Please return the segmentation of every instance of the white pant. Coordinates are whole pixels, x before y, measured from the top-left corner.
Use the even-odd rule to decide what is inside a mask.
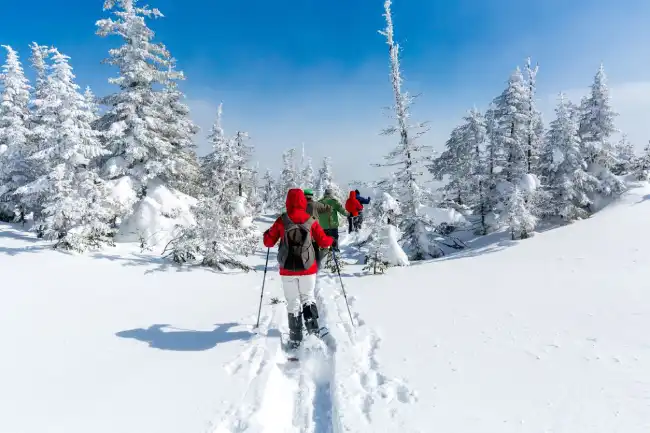
[[[287,311],[293,314],[297,314],[301,311],[301,307],[306,304],[315,303],[315,297],[314,293],[316,281],[316,274],[311,275],[297,276],[281,276],[283,291],[284,289],[284,295],[287,302]]]

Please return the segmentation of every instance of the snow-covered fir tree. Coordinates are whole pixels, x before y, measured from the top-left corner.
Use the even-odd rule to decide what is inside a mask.
[[[245,190],[250,190],[251,184],[251,169],[249,166],[252,157],[253,149],[248,143],[250,139],[248,133],[241,131],[237,131],[235,136],[232,141],[233,148],[237,162],[237,169],[238,195],[243,198]]]
[[[169,84],[183,78],[182,72],[175,70],[173,58],[163,44],[153,42],[154,32],[147,26],[146,18],[163,17],[159,9],[136,6],[136,0],[105,0],[104,9],[112,11],[116,18],[99,19],[97,33],[101,36],[120,36],[125,43],[120,47],[110,50],[110,56],[105,62],[118,68],[119,76],[108,80],[119,87],[119,91],[102,99],[102,103],[108,107],[107,112],[95,123],[103,134],[105,146],[111,153],[104,165],[104,174],[111,179],[129,175],[140,198],[146,195],[148,182],[156,178],[169,186],[181,175],[181,171],[186,165],[179,147],[187,143],[191,132],[183,129],[189,125],[188,119],[167,124],[170,104],[174,104],[172,112],[177,110],[179,95],[169,91]]]
[[[477,110],[473,108],[464,119],[464,123],[454,129],[446,143],[446,149],[433,163],[430,167],[430,171],[438,180],[442,180],[444,176],[449,176],[449,182],[444,186],[445,197],[453,201],[460,206],[473,207],[480,199],[480,184],[483,180],[483,150],[486,140],[486,128],[484,116]]]
[[[625,189],[624,183],[613,175],[612,170],[616,165],[617,161],[614,146],[611,140],[613,134],[618,131],[615,127],[614,120],[617,115],[612,108],[610,98],[604,66],[601,64],[592,84],[590,94],[582,100],[580,111],[579,135],[581,139],[583,155],[589,165],[589,169],[600,181],[598,192],[606,196],[621,194]]]
[[[527,173],[533,173],[538,174],[539,170],[537,164],[541,150],[544,137],[544,127],[541,113],[538,109],[536,100],[537,86],[537,74],[539,69],[538,65],[532,68],[530,57],[526,59],[525,67],[526,77],[525,76],[527,94],[526,147],[526,153]]]
[[[566,98],[564,94],[560,94],[558,104],[555,110],[556,118],[551,124],[546,139],[542,160],[542,171],[547,189],[551,197],[548,209],[548,214],[558,216],[567,221],[571,221],[587,217],[592,201],[591,197],[598,187],[599,181],[587,171],[587,164],[581,150],[581,146],[576,119],[572,114],[573,110],[572,105]]]
[[[281,204],[280,209],[284,209],[285,205],[284,204],[287,192],[291,189],[300,187],[300,176],[296,166],[296,162],[295,157],[296,149],[292,148],[285,151],[282,156],[282,169],[279,182],[280,187],[278,199],[278,203]]]
[[[7,56],[0,75],[0,86],[2,90],[0,104],[0,218],[7,220],[14,218],[20,221],[24,221],[26,210],[14,195],[16,190],[27,182],[30,177],[30,166],[27,158],[31,153],[29,124],[30,120],[29,104],[30,98],[30,87],[17,53],[9,46],[3,45],[7,52]]]
[[[201,174],[202,195],[194,213],[197,224],[187,227],[180,228],[180,235],[170,243],[170,256],[178,263],[196,263],[222,270],[231,266],[248,270],[248,266],[242,263],[236,256],[251,254],[258,244],[257,232],[245,203],[239,175],[242,164],[238,146],[234,140],[226,137],[221,123],[222,113],[222,104],[217,110],[217,117],[208,137],[214,149],[202,159]]]
[[[505,211],[506,220],[513,240],[518,239],[524,239],[529,237],[536,225],[537,219],[530,210],[526,202],[526,194],[523,193],[517,184],[511,190]]]
[[[641,156],[636,160],[633,166],[633,170],[634,178],[638,180],[646,181],[650,180],[650,144],[646,145]]]
[[[622,175],[630,173],[633,169],[636,158],[636,156],[633,144],[629,141],[627,134],[623,134],[621,138],[615,147],[615,152],[616,164],[612,170],[615,175]]]
[[[500,96],[494,100],[494,113],[496,124],[496,136],[499,141],[499,145],[505,156],[505,164],[503,168],[503,179],[508,182],[515,182],[528,172],[527,154],[528,140],[528,112],[529,100],[528,93],[521,70],[517,68],[511,75],[507,87]]]
[[[394,225],[396,218],[401,212],[399,204],[390,194],[384,192],[378,199],[374,201],[370,207],[370,220],[369,218],[370,232],[369,240],[367,247],[366,260],[364,270],[371,271],[375,274],[380,273],[384,273],[389,266],[405,266],[409,265],[408,259],[398,242],[399,235],[398,228]]]
[[[278,198],[277,184],[271,170],[267,169],[263,178],[261,198],[263,205],[263,211],[275,211],[275,208],[278,201],[277,196]]]
[[[250,267],[241,261],[240,255],[249,253],[253,251],[258,241],[257,237],[251,226],[240,226],[241,221],[234,215],[231,207],[223,203],[223,198],[217,195],[203,197],[199,202],[195,210],[196,225],[182,228],[179,236],[171,242],[167,249],[169,251],[168,256],[178,263],[199,264],[217,269],[222,271],[231,268],[237,268],[249,271]]]
[[[312,159],[309,157],[307,157],[302,168],[301,179],[302,184],[302,188],[310,188],[310,189],[314,188],[315,182],[315,173],[313,168]],[[321,194],[316,197],[321,198]]]
[[[84,92],[84,96],[86,103],[89,108],[89,110],[93,123],[99,118],[99,109],[98,100],[96,96],[90,87],[91,86],[87,86]]]
[[[393,112],[397,124],[384,130],[385,135],[399,135],[399,143],[394,150],[385,157],[387,161],[385,165],[395,167],[391,180],[395,184],[390,188],[395,190],[401,201],[402,215],[398,218],[399,226],[403,234],[401,241],[405,251],[412,259],[417,260],[440,256],[442,252],[433,239],[432,222],[421,210],[423,192],[418,184],[418,178],[422,173],[422,167],[426,159],[424,153],[426,148],[418,143],[417,139],[425,132],[423,124],[410,124],[410,108],[413,98],[402,89],[403,80],[400,68],[399,52],[400,48],[398,43],[394,39],[394,30],[391,12],[391,0],[386,0],[384,4],[385,10],[386,28],[380,32],[385,38],[389,48],[390,68],[390,77],[394,98]]]
[[[339,185],[334,180],[332,165],[332,157],[324,157],[321,168],[319,169],[315,187],[316,187],[316,193],[319,197],[323,197],[326,189],[331,189],[334,197],[340,201],[345,198]]]
[[[174,72],[175,62],[172,60],[168,68],[169,74],[159,101],[161,105],[159,109],[160,113],[158,125],[160,134],[171,146],[169,158],[173,161],[172,171],[175,175],[167,180],[169,185],[187,194],[194,195],[198,193],[199,162],[196,153],[196,147],[193,140],[200,129],[190,118],[190,109],[183,101],[186,97],[178,88],[178,81],[184,79],[183,75]]]
[[[41,197],[42,210],[37,213],[35,228],[44,239],[56,241],[56,247],[83,251],[87,248],[111,242],[113,232],[109,225],[111,215],[109,189],[92,168],[93,162],[107,153],[101,146],[98,132],[90,128],[93,117],[92,108],[80,92],[67,57],[54,49],[50,49],[53,62],[51,74],[47,78],[49,95],[38,107],[43,119],[52,119],[57,126],[47,136],[42,148],[30,157],[47,171],[32,182],[17,189],[16,193],[24,197],[36,196]]]

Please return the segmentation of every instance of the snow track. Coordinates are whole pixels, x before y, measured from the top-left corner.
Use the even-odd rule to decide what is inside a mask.
[[[382,374],[375,354],[381,339],[373,332],[362,326],[356,329],[351,325],[345,302],[335,279],[327,275],[320,275],[316,293],[320,316],[320,325],[329,328],[330,334],[324,338],[327,344],[314,337],[305,336],[298,364],[287,360],[281,345],[281,335],[287,333],[285,304],[272,305],[262,318],[258,336],[252,340],[237,358],[224,367],[233,375],[249,371],[249,384],[240,402],[235,402],[212,433],[330,433],[376,432],[380,425],[382,431],[410,431],[404,426],[392,425],[401,404],[415,401],[415,394],[402,382],[390,379]],[[355,323],[364,323],[358,315],[354,313]],[[351,304],[356,300],[350,297]]]

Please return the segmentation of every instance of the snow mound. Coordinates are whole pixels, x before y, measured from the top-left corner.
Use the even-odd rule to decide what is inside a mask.
[[[147,187],[147,195],[136,205],[132,214],[121,224],[119,232],[116,238],[117,242],[139,242],[143,239],[149,247],[163,248],[176,234],[177,226],[188,226],[197,223],[190,209],[197,204],[197,200],[185,194],[167,187],[158,181],[150,181]],[[127,188],[129,180],[125,180],[117,185],[115,195],[126,201],[132,199],[135,193],[132,188]]]
[[[520,180],[519,179],[518,185],[519,189],[527,193],[531,193],[535,191],[541,187],[541,182],[537,176],[533,174],[524,174]]]
[[[431,219],[435,224],[440,224],[445,223],[451,225],[462,225],[468,223],[465,217],[455,209],[447,208],[440,208],[421,205],[418,212],[421,215],[425,215]]]
[[[392,225],[386,225],[381,229],[380,235],[383,239],[387,249],[384,252],[386,261],[392,266],[408,266],[409,262],[408,257],[399,244],[399,242],[401,235],[398,229]]]

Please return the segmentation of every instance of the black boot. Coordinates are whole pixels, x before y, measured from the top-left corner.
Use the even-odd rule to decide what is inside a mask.
[[[289,313],[288,315],[289,333],[290,337],[289,346],[292,348],[297,348],[300,344],[302,340],[302,318],[300,314],[296,315]]]
[[[305,321],[305,326],[309,334],[313,334],[319,337],[318,313],[317,306],[313,304],[305,304],[303,307],[303,314]]]

